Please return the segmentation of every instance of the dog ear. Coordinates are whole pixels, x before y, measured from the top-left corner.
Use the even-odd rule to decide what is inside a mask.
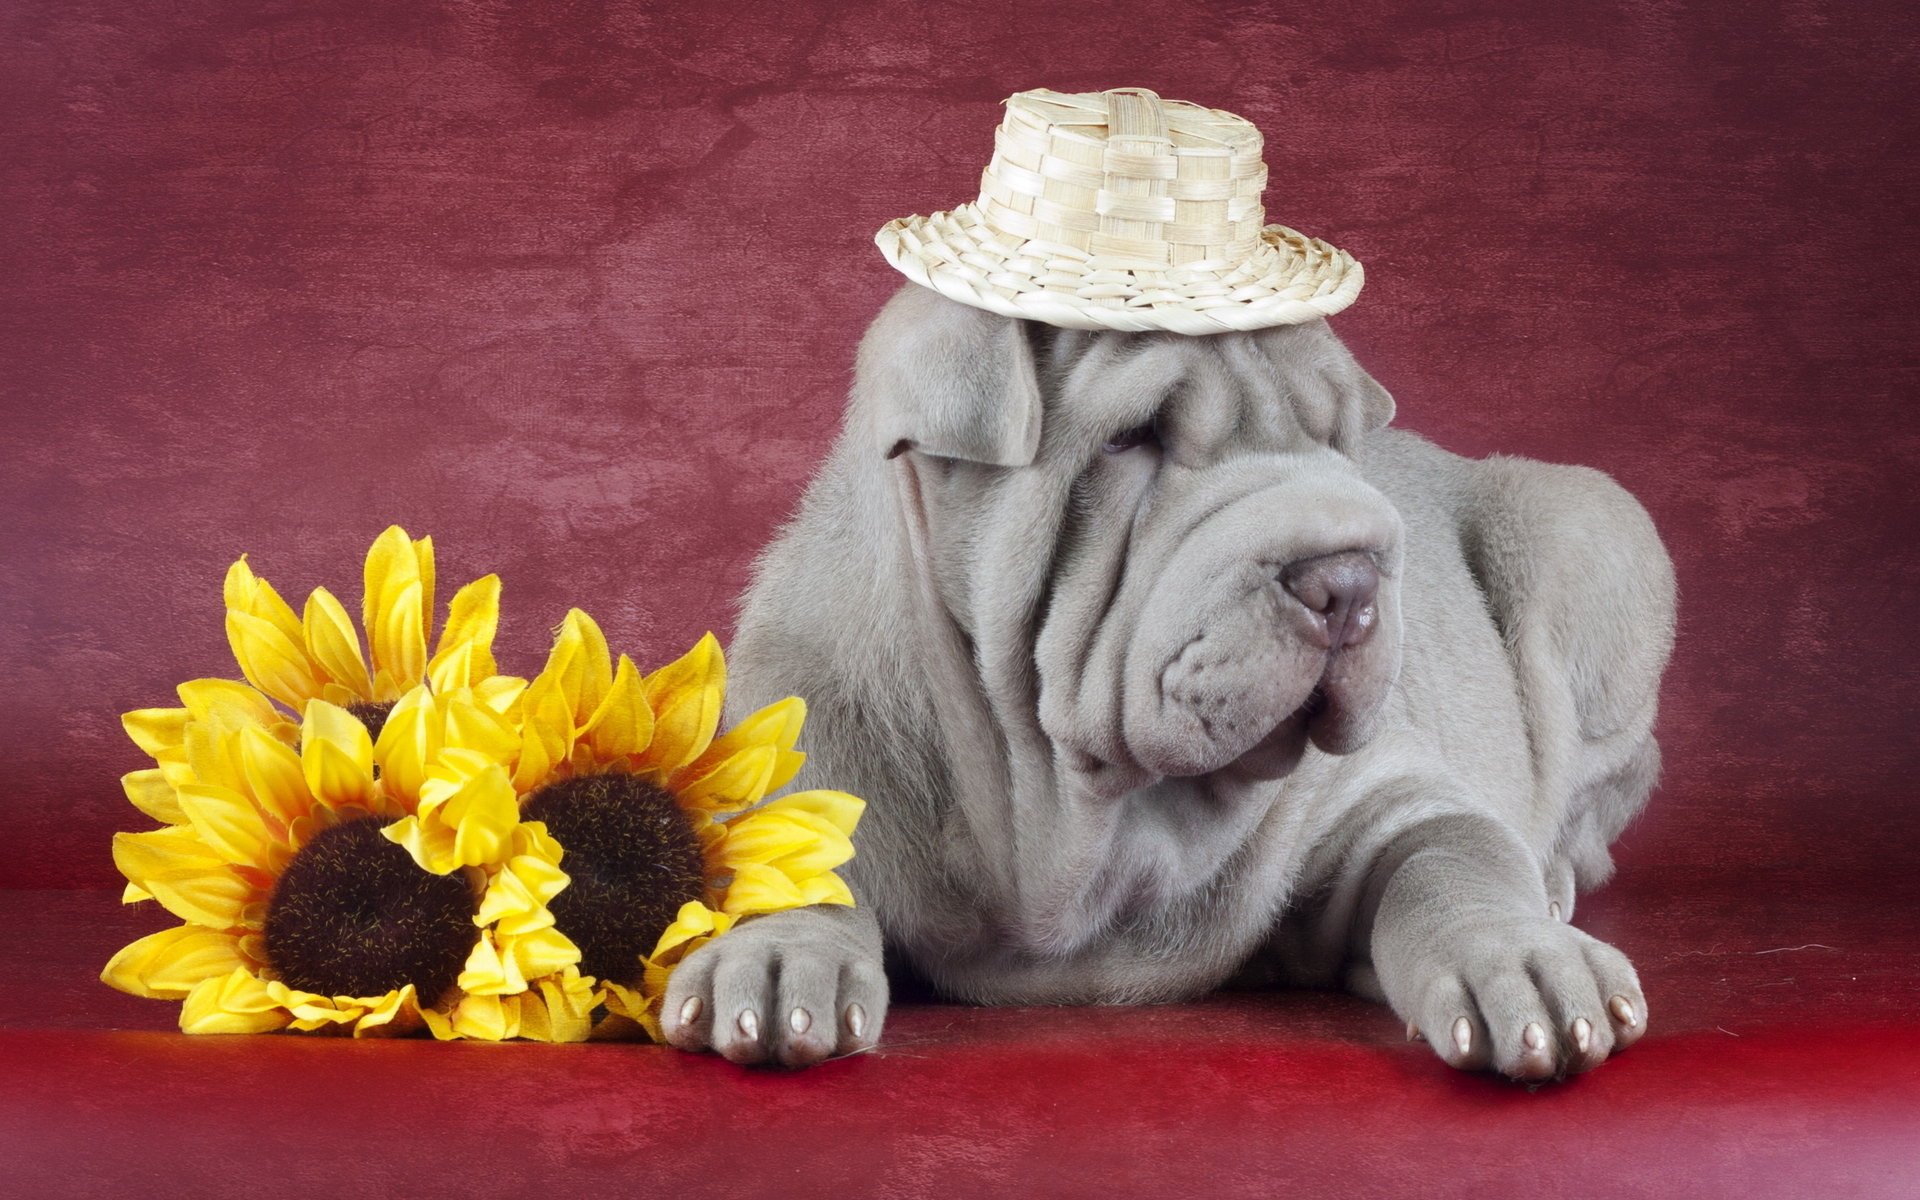
[[[1372,432],[1385,426],[1394,418],[1396,407],[1393,397],[1382,385],[1363,369],[1356,365],[1359,406],[1365,432]]]
[[[918,284],[909,284],[888,303],[863,340],[857,359],[858,386],[871,410],[877,448],[890,459],[910,449],[934,456],[1007,467],[1031,464],[1038,448],[1043,404],[1027,323],[954,301]]]

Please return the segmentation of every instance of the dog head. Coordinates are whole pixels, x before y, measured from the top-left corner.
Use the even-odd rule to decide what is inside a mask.
[[[930,592],[955,619],[984,675],[1002,674],[1001,692],[1029,687],[1034,719],[1062,762],[1136,786],[1153,778],[1203,775],[1226,769],[1270,779],[1291,771],[1308,742],[1337,755],[1364,745],[1400,662],[1401,519],[1355,467],[1367,433],[1392,418],[1392,397],[1360,367],[1324,322],[1204,336],[1064,330],[995,315],[909,284],[884,309],[861,346],[855,397],[869,453],[896,458],[907,475],[917,555]]]

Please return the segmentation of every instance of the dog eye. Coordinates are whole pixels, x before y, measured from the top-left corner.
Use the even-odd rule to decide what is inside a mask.
[[[1153,442],[1157,442],[1157,436],[1154,422],[1150,421],[1125,431],[1108,440],[1103,448],[1106,453],[1117,454]]]

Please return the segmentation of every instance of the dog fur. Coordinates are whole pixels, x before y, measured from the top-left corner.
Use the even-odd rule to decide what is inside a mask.
[[[1659,769],[1651,725],[1675,623],[1673,570],[1640,504],[1598,471],[1499,457],[1470,462],[1387,425],[1394,403],[1323,322],[1212,336],[1068,331],[992,315],[909,284],[888,303],[862,342],[844,430],[794,516],[759,559],[730,654],[730,718],[792,693],[809,702],[802,787],[843,788],[869,801],[847,872],[859,905],[758,916],[689,958],[672,980],[664,1014],[669,1041],[746,1062],[806,1063],[876,1043],[888,1001],[881,947],[948,997],[993,1004],[1132,1003],[1190,998],[1228,982],[1343,987],[1387,1003],[1450,1064],[1536,1080],[1591,1068],[1646,1030],[1647,1004],[1625,956],[1570,924],[1577,894],[1609,876],[1609,845],[1645,802]],[[1358,645],[1328,648],[1324,622],[1291,596],[1288,571],[1330,555],[1364,556],[1379,576]]]

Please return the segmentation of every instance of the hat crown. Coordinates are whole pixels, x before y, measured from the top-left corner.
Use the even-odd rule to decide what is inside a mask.
[[[1146,88],[1119,88],[1097,93],[1071,94],[1040,89],[1018,93],[1005,101],[1006,115],[996,132],[994,156],[983,173],[978,207],[989,227],[1009,238],[1066,248],[1091,257],[1102,268],[1134,272],[1225,269],[1245,260],[1258,247],[1265,218],[1261,197],[1267,178],[1259,130],[1238,115],[1181,101],[1166,101]]]

